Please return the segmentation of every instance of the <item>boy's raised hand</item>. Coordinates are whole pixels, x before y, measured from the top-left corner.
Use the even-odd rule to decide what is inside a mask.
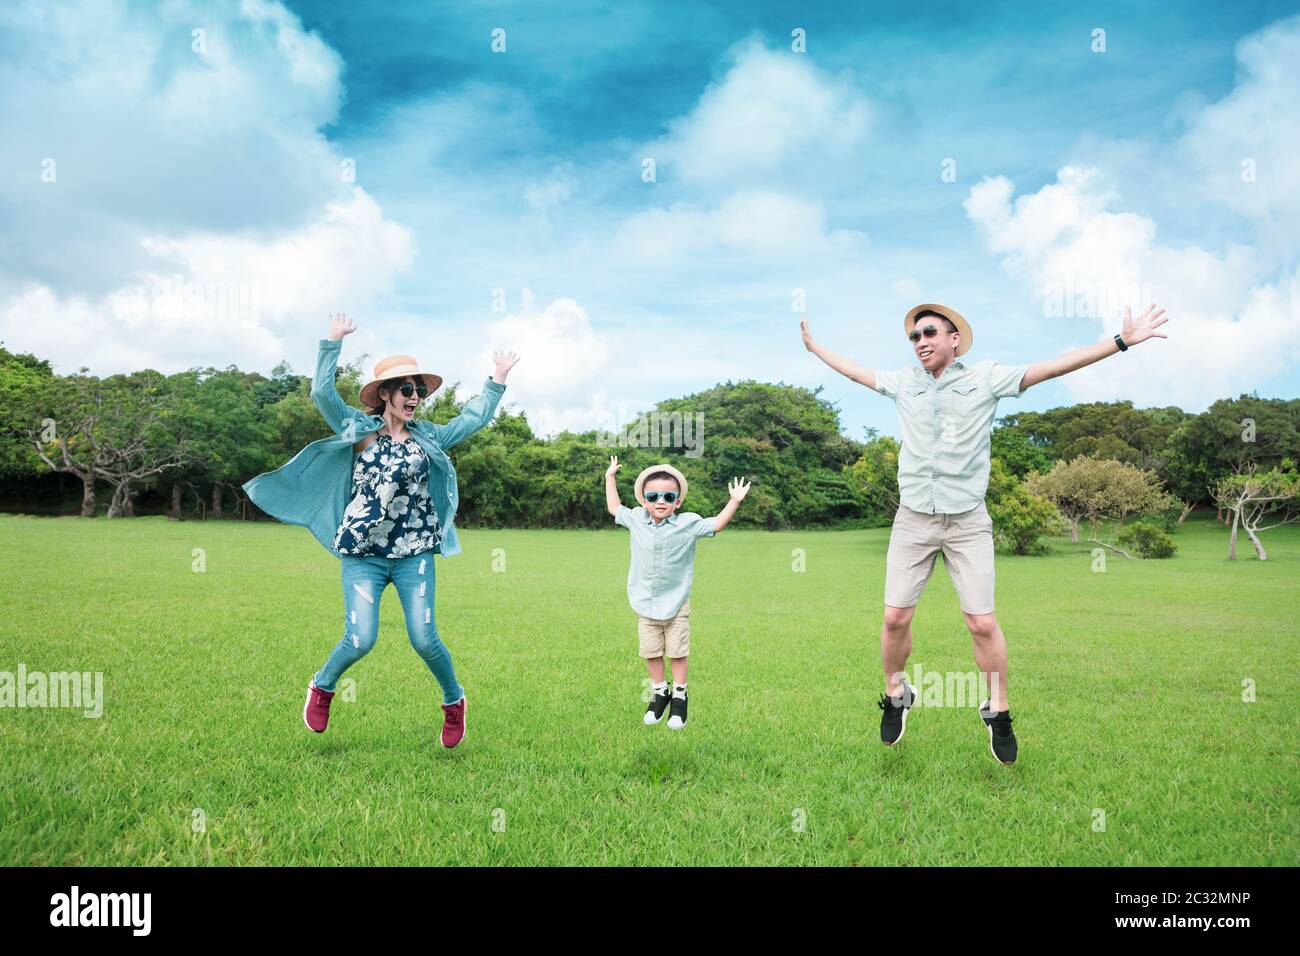
[[[617,456],[611,456],[610,464],[605,473],[606,478],[612,477],[617,473],[621,466],[618,462]]]
[[[747,482],[743,478],[733,478],[728,486],[728,491],[731,499],[738,503],[744,499],[752,484]]]

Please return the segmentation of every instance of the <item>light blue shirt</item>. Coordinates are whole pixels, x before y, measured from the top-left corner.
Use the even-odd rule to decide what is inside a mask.
[[[1019,397],[1026,365],[1003,365],[988,359],[971,365],[955,359],[936,379],[919,364],[895,371],[876,370],[876,391],[895,400],[902,437],[898,474],[901,504],[914,511],[929,514],[959,514],[977,507],[984,499],[989,480],[991,427],[1000,398]]]
[[[694,513],[673,513],[657,525],[644,506],[633,509],[620,505],[614,520],[631,531],[631,558],[627,587],[629,602],[638,615],[655,620],[666,620],[674,617],[689,597],[693,576],[693,563],[696,543],[702,537],[713,537],[716,531],[716,518],[704,518]]]

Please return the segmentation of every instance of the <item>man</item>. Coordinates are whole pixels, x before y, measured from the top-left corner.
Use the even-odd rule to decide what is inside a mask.
[[[1126,307],[1123,330],[1112,338],[1029,366],[1001,364],[990,360],[968,364],[960,360],[973,343],[970,323],[953,308],[928,302],[907,312],[903,327],[920,365],[893,371],[870,369],[820,346],[812,338],[806,320],[800,323],[805,346],[834,370],[896,401],[902,438],[898,469],[900,504],[892,525],[887,561],[881,651],[887,691],[880,697],[882,742],[890,746],[901,740],[917,693],[903,673],[912,643],[910,623],[940,550],[973,640],[974,658],[989,684],[989,697],[979,707],[994,757],[1004,764],[1015,763],[1017,748],[1007,696],[1007,654],[1005,640],[994,613],[994,555],[992,523],[984,503],[989,478],[991,428],[999,398],[1017,397],[1037,383],[1078,370],[1153,337],[1168,338],[1155,330],[1168,320],[1154,304],[1135,321]]]

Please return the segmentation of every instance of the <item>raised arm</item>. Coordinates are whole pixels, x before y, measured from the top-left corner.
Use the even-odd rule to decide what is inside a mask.
[[[1075,371],[1121,351],[1119,345],[1112,338],[1102,342],[1072,350],[1052,359],[1035,363],[1027,367],[1020,386],[1022,391],[1043,381]],[[1131,347],[1154,337],[1167,338],[1166,334],[1154,330],[1168,321],[1163,310],[1153,304],[1136,320],[1132,317],[1130,309],[1126,307],[1123,329],[1120,334],[1126,346]]]
[[[621,467],[616,456],[611,456],[610,464],[605,474],[605,489],[607,510],[611,516],[616,517],[622,505],[616,485],[616,473]]]
[[[840,355],[818,344],[812,337],[806,320],[801,320],[800,324],[801,334],[806,348],[834,370],[854,381],[874,390],[876,389],[876,378],[875,369],[865,367],[849,358]]]
[[[353,410],[343,402],[335,384],[335,377],[342,339],[356,329],[356,325],[341,312],[330,317],[330,328],[326,339],[321,340],[318,352],[317,364],[310,393],[311,398],[334,433],[342,432],[347,421],[352,417]]]
[[[751,486],[741,478],[733,478],[728,487],[730,499],[726,506],[714,519],[714,534],[719,533],[728,525]]]
[[[494,374],[485,381],[483,391],[468,402],[458,415],[445,424],[432,426],[432,435],[442,449],[451,448],[491,422],[505,388],[505,381],[510,370],[519,360],[517,353],[497,351],[493,357],[495,367]]]

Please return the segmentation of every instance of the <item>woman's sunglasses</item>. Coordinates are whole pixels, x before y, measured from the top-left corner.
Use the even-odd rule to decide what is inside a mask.
[[[929,325],[919,330],[915,329],[908,334],[908,339],[914,343],[918,341],[923,334],[925,338],[929,339],[939,334],[939,329],[933,325]]]
[[[656,503],[662,498],[665,503],[671,504],[677,501],[680,493],[673,491],[667,491],[663,492],[655,491],[647,491],[643,493],[646,501],[650,503]]]
[[[411,397],[413,393],[418,395],[421,400],[428,396],[428,389],[423,383],[416,385],[408,381],[394,387],[406,398]]]

